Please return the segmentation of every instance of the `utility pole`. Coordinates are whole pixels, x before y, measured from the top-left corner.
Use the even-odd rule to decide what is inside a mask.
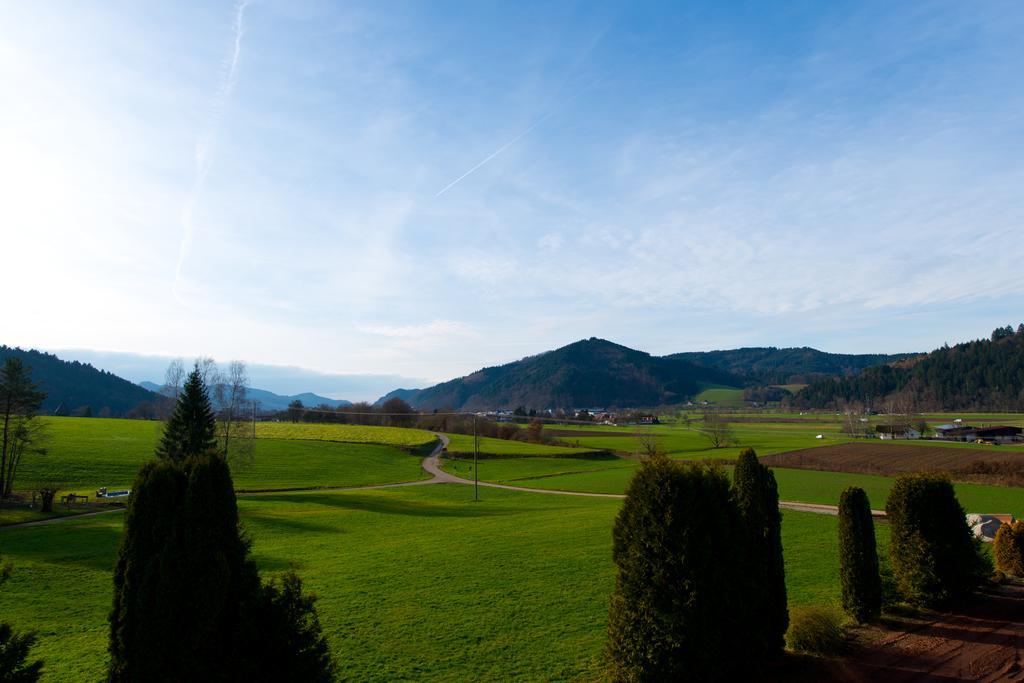
[[[473,419],[474,453],[474,501],[479,502],[478,491],[478,463],[479,439],[477,425],[477,416],[474,412]]]

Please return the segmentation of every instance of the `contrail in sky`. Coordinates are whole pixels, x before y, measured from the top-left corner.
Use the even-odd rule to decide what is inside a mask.
[[[191,244],[195,229],[192,219],[194,208],[203,190],[208,172],[208,163],[207,156],[211,141],[219,127],[226,104],[236,83],[242,42],[244,13],[250,0],[237,0],[235,7],[235,19],[233,25],[233,45],[229,59],[224,62],[221,84],[213,97],[209,118],[196,144],[196,172],[194,182],[181,214],[181,223],[182,233],[172,292],[179,301],[178,291],[183,265]]]
[[[512,139],[500,147],[495,151],[439,191],[434,197],[439,197],[462,180],[477,170],[528,134],[540,124],[552,115],[553,111],[548,113],[536,121]]]

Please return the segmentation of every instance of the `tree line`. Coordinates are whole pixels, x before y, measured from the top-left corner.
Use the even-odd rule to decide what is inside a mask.
[[[771,472],[748,447],[740,455],[731,481],[720,466],[674,461],[657,454],[644,460],[633,478],[614,525],[612,554],[618,572],[609,610],[605,652],[610,679],[617,681],[719,681],[755,678],[788,647],[829,654],[843,647],[843,630],[839,619],[819,609],[788,613],[777,484]],[[915,606],[944,607],[964,598],[993,568],[971,532],[948,477],[932,474],[909,474],[897,478],[885,508],[891,528],[887,576],[884,582],[869,500],[862,488],[849,487],[840,498],[838,537],[842,607],[851,618],[861,623],[877,620],[885,606],[900,600]],[[999,529],[996,556],[1004,571],[1024,573],[1024,524]],[[887,596],[886,582],[894,587]]]
[[[837,408],[844,402],[858,402],[870,407],[878,405],[894,396],[905,396],[922,409],[935,410],[977,410],[1024,411],[1024,322],[1015,328],[1008,326],[995,329],[989,339],[942,347],[924,356],[891,364],[867,368],[855,376],[821,381],[805,387],[789,400],[790,405],[801,408]]]

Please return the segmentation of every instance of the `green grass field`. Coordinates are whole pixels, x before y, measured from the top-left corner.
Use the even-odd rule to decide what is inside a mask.
[[[435,442],[436,438],[432,433],[424,430],[394,427],[328,424],[276,422],[262,422],[256,424],[256,439],[315,440],[354,443],[373,443],[414,449]]]
[[[480,437],[480,453],[495,455],[542,456],[563,456],[571,454],[585,454],[592,453],[596,450],[592,448],[576,448],[539,444],[494,438]],[[456,453],[474,453],[474,440],[471,435],[455,434],[446,434],[450,440],[449,452]]]
[[[481,489],[482,503],[472,503],[472,488],[452,484],[382,490],[277,492],[240,497],[240,512],[254,540],[254,556],[265,573],[295,568],[318,595],[322,622],[346,680],[591,679],[598,677],[608,597],[612,589],[611,526],[620,501]],[[47,660],[47,681],[102,678],[113,565],[123,514],[115,512],[46,526],[0,529],[0,551],[16,564],[15,576],[0,594],[0,612],[18,628],[39,630],[38,654]],[[235,469],[236,488],[244,489],[349,486],[416,480],[425,476],[415,449],[427,447],[434,436],[417,430],[267,423],[252,463]],[[144,421],[51,418],[50,455],[27,463],[23,477],[62,477],[78,490],[130,485],[137,469],[153,452],[160,425]],[[565,447],[541,455],[532,444],[493,440],[519,457],[481,460],[480,478],[528,487],[622,493],[636,468],[635,460],[581,453],[562,458]],[[836,518],[786,511],[783,532],[791,604],[835,604],[838,599]],[[863,486],[877,509],[883,506],[893,479],[877,476],[776,468],[782,499],[833,504],[847,485]],[[806,423],[736,424],[743,443],[766,453],[837,442],[826,420]],[[678,425],[659,425],[649,430],[676,459],[734,457],[740,448],[710,450],[699,433]],[[958,484],[957,492],[968,511],[1024,513],[1024,496],[1019,489]],[[622,428],[608,428],[612,436],[579,436],[583,449],[636,450],[637,437],[613,435]],[[445,460],[445,469],[472,478],[471,460]],[[888,527],[881,524],[878,539],[885,546]],[[373,437],[388,440],[388,444],[365,443]]]
[[[426,448],[437,439],[429,432],[394,428],[339,425],[293,425],[289,423],[267,423],[266,437],[257,438],[251,463],[239,462],[233,466],[236,486],[243,489],[267,489],[324,486],[350,486],[408,481],[422,478],[419,455],[398,448]],[[111,489],[130,487],[141,464],[152,458],[162,425],[155,422],[131,420],[75,418],[45,418],[49,427],[48,454],[26,458],[19,471],[17,488],[27,489],[40,482],[58,482],[63,489],[90,494],[103,485]],[[374,438],[381,438],[381,443],[369,442]],[[269,439],[270,433],[283,436]]]
[[[709,386],[696,395],[693,400],[698,404],[704,401],[707,401],[717,407],[743,407],[747,405],[743,398],[743,390],[731,387],[721,386]]]
[[[531,488],[623,494],[639,463],[632,460],[567,459],[545,458],[486,459],[478,464],[480,480]],[[849,486],[858,486],[865,489],[875,509],[882,509],[895,479],[891,477],[784,468],[773,468],[781,500],[836,505],[842,491]],[[968,512],[1009,513],[1024,518],[1024,489],[974,484],[956,484],[957,495]],[[442,462],[443,469],[466,478],[473,478],[473,462],[447,460]]]
[[[240,512],[254,540],[254,554],[263,572],[272,573],[295,567],[316,594],[323,626],[346,680],[592,679],[599,673],[607,606],[614,579],[610,555],[611,526],[620,501],[483,490],[481,503],[473,503],[468,486],[432,486],[358,492],[313,492],[270,494],[240,498]],[[19,629],[37,628],[41,637],[35,653],[47,661],[46,681],[101,679],[106,658],[106,616],[111,600],[111,574],[123,515],[114,513],[54,525],[0,531],[0,550],[15,563],[15,574],[0,595],[0,612]],[[783,532],[791,604],[835,604],[839,598],[835,518],[786,511]],[[878,528],[884,546],[885,527]]]
[[[753,447],[761,455],[846,442],[847,438],[840,434],[838,423],[818,423],[796,424],[786,423],[768,424],[734,423],[732,429],[739,443],[732,447],[715,449],[701,432],[699,419],[693,419],[689,427],[677,424],[635,428],[623,427],[582,427],[580,432],[609,431],[609,436],[584,435],[580,436],[561,436],[559,440],[578,447],[627,453],[638,452],[640,435],[647,434],[654,436],[660,447],[672,457],[700,459],[709,458],[735,458],[743,447]],[[817,434],[821,434],[826,438],[816,439]],[[632,430],[630,435],[621,435]]]

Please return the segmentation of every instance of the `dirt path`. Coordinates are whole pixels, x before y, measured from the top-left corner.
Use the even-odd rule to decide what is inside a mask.
[[[102,510],[51,518],[8,525],[0,526],[0,532],[8,529],[29,527],[42,526],[58,523],[73,519],[78,519],[117,512],[124,512],[124,507],[113,507],[111,508]]]
[[[970,602],[962,608],[929,621],[889,620],[883,624],[878,638],[866,644],[850,656],[834,663],[832,675],[839,681],[871,680],[884,682],[953,681],[1024,681],[1024,586],[1000,586],[977,593]]]

